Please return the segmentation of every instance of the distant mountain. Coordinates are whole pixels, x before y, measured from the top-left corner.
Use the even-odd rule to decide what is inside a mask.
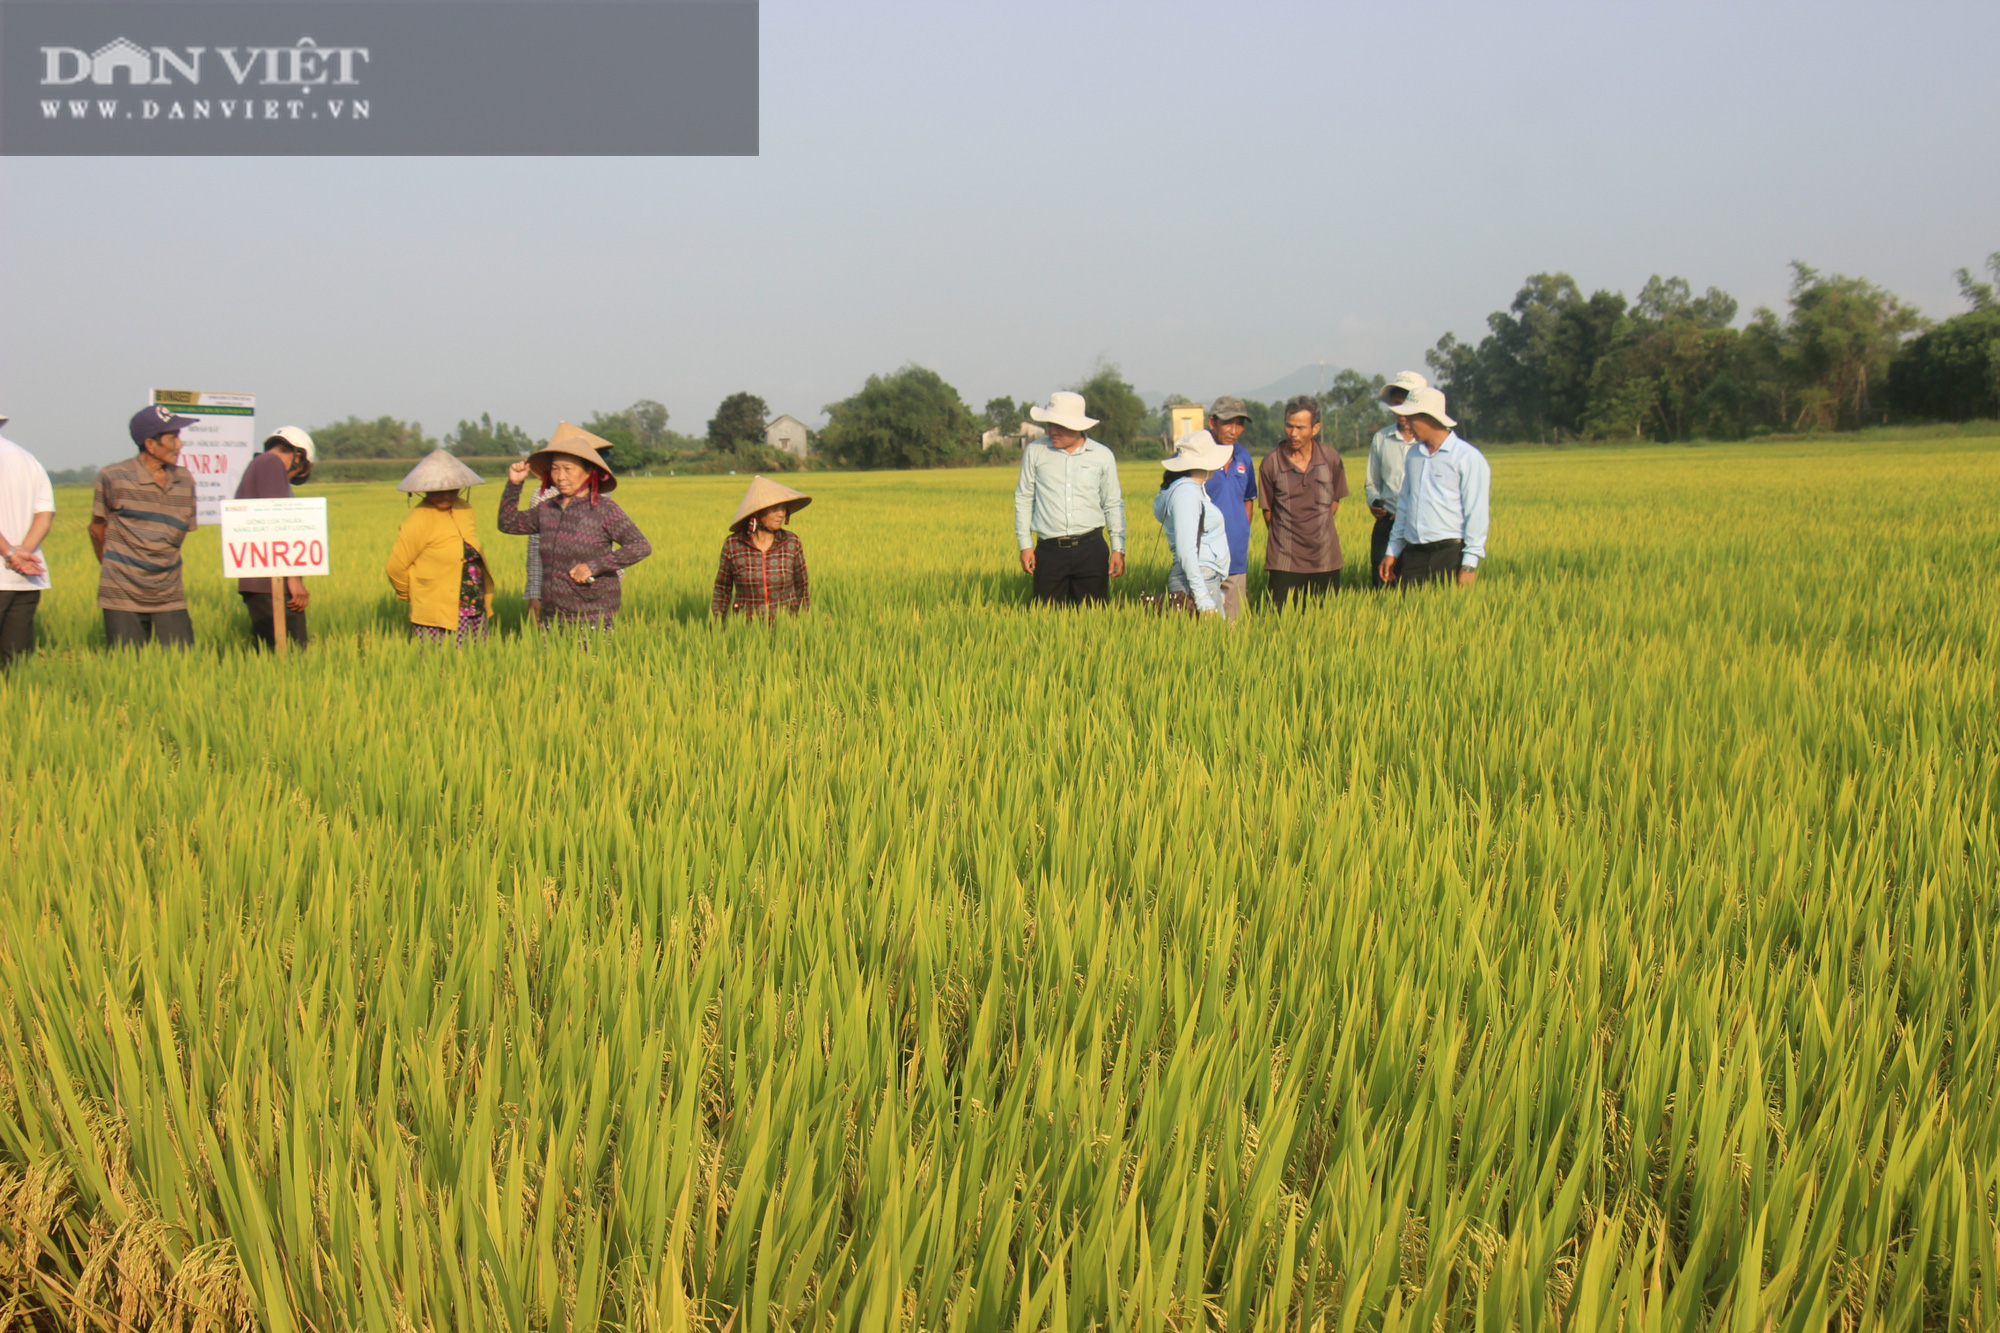
[[[1341,368],[1335,365],[1312,364],[1303,367],[1283,377],[1257,388],[1245,391],[1240,396],[1262,402],[1281,401],[1299,394],[1316,394],[1328,387]]]

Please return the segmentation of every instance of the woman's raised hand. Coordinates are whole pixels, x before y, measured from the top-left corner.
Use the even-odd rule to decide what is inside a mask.
[[[528,463],[524,460],[512,463],[508,470],[508,480],[510,484],[519,485],[524,483],[530,474]]]

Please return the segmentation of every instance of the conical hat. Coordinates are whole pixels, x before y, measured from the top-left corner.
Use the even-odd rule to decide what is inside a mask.
[[[555,456],[564,455],[594,466],[605,474],[598,487],[600,494],[615,489],[616,479],[600,451],[613,448],[611,443],[564,420],[558,426],[552,438],[544,448],[530,455],[527,461],[530,468],[545,484],[549,484],[549,468]]]
[[[811,502],[811,497],[761,476],[754,476],[736,515],[729,526],[733,529],[751,516],[775,505],[786,505],[790,514],[795,514]]]
[[[440,448],[433,451],[420,460],[398,485],[398,491],[414,493],[454,490],[483,484],[483,480],[465,464],[446,450]]]

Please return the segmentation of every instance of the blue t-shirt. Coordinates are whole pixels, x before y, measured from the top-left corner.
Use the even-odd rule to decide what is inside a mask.
[[[1233,446],[1234,458],[1224,469],[1213,473],[1205,484],[1206,492],[1222,512],[1230,556],[1229,575],[1247,574],[1250,532],[1250,521],[1245,502],[1254,502],[1257,496],[1255,467],[1250,452],[1240,443]]]

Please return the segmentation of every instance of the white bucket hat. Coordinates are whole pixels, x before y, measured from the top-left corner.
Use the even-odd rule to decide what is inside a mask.
[[[1398,416],[1413,416],[1422,415],[1430,417],[1447,429],[1455,427],[1456,421],[1446,413],[1446,396],[1436,388],[1424,387],[1413,391],[1403,403],[1390,409]]]
[[[1234,457],[1233,450],[1215,440],[1209,430],[1201,429],[1186,433],[1176,440],[1174,453],[1165,460],[1163,466],[1166,471],[1183,472],[1193,470],[1218,471],[1228,466]]]
[[[428,493],[440,491],[451,491],[483,484],[483,480],[464,463],[441,447],[425,456],[398,485],[397,490],[412,493]]]
[[[273,440],[282,442],[303,453],[309,464],[317,462],[316,446],[309,433],[297,426],[287,426],[278,429],[266,437],[264,443],[267,448]]]
[[[1038,406],[1030,408],[1028,416],[1035,421],[1057,425],[1078,432],[1083,432],[1099,424],[1098,419],[1087,417],[1085,400],[1080,393],[1060,391],[1051,394],[1049,407],[1045,410]]]
[[[1409,394],[1428,387],[1428,381],[1420,373],[1404,370],[1388,381],[1378,395],[1379,399],[1386,403],[1390,390],[1401,388]]]

